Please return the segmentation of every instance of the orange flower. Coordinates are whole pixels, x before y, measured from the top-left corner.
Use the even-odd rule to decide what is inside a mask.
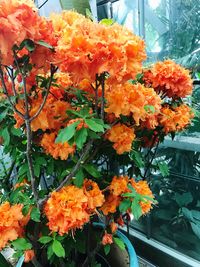
[[[104,215],[108,215],[110,213],[115,213],[120,203],[121,198],[112,194],[109,194],[106,198],[106,199],[102,207],[100,208],[104,214]]]
[[[139,203],[141,207],[143,215],[149,212],[152,207],[153,199],[154,197],[151,190],[150,189],[146,181],[140,181],[136,182],[133,178],[129,180],[131,184],[138,194],[152,198],[152,200],[149,200],[145,199]]]
[[[113,195],[118,196],[122,195],[121,194],[126,192],[127,190],[128,180],[128,176],[118,176],[120,177],[114,176],[110,185],[109,188]]]
[[[84,79],[94,81],[96,75],[105,72],[109,72],[111,76],[117,77],[119,80],[126,79],[135,78],[136,74],[141,71],[142,62],[146,57],[144,46],[144,41],[130,31],[119,25],[115,24],[111,26],[95,23],[81,15],[71,11],[66,11],[58,15],[52,15],[51,17],[55,33],[58,38],[58,44],[56,48],[56,52],[55,61],[60,64],[61,71],[71,72],[75,83],[77,83]]]
[[[88,200],[88,206],[89,210],[94,210],[98,207],[102,206],[105,200],[104,196],[96,183],[91,180],[84,179],[83,189],[84,193],[87,196]]]
[[[27,263],[31,261],[34,257],[35,255],[34,250],[26,250],[24,253],[24,262]]]
[[[84,224],[89,221],[89,215],[87,211],[88,207],[88,199],[83,190],[72,185],[64,186],[59,192],[53,192],[50,197],[46,203],[44,208],[44,212],[49,222],[48,223],[49,229],[52,231],[57,232],[61,235],[63,235],[71,230],[75,230],[78,228],[82,228]]]
[[[159,122],[162,127],[163,125],[163,129],[165,133],[166,134],[167,134],[171,132],[181,131],[185,128],[191,123],[191,119],[194,117],[194,113],[192,111],[190,107],[185,104],[181,104],[181,105],[175,108],[170,107],[169,105],[165,105],[161,110],[161,113],[159,117]]]
[[[73,154],[75,150],[75,146],[70,146],[67,142],[63,143],[55,143],[56,135],[58,135],[54,132],[53,132],[49,134],[45,133],[42,138],[41,143],[41,145],[45,151],[45,153],[50,154],[53,158],[57,159],[59,158],[62,160],[66,160],[70,154]]]
[[[8,243],[10,241],[12,241],[22,236],[23,232],[23,227],[26,225],[27,221],[25,223],[24,218],[25,218],[22,213],[22,211],[23,205],[19,204],[16,204],[11,206],[9,202],[6,202],[0,205],[0,250],[4,248]]]
[[[108,82],[110,83],[106,91],[106,98],[108,102],[108,106],[105,112],[114,113],[117,118],[121,115],[127,116],[131,116],[134,118],[136,125],[139,125],[140,120],[144,121],[149,119],[153,115],[155,115],[160,111],[161,105],[161,99],[152,88],[146,88],[141,84],[132,84],[128,82],[124,84],[120,84],[112,83]],[[147,108],[152,106],[153,110],[153,114],[149,108]]]
[[[175,98],[180,97],[184,97],[192,93],[192,80],[190,76],[189,71],[185,69],[171,60],[166,60],[164,61],[155,63],[151,69],[149,70],[144,71],[144,82],[145,80],[147,86],[149,86],[153,87],[156,91],[161,92],[163,92],[164,96],[173,97]]]
[[[14,187],[14,189],[18,189],[17,188],[25,186],[29,184],[30,183],[26,180],[28,179],[22,179],[24,180],[20,182],[15,184]]]
[[[124,152],[128,152],[131,150],[132,144],[132,143],[135,138],[134,130],[130,128],[123,124],[119,123],[118,123],[111,128],[106,135],[105,138],[114,143],[113,148],[116,150],[117,154],[123,154]]]
[[[112,234],[108,234],[105,230],[105,233],[102,239],[102,243],[103,245],[112,244],[113,243],[113,239]]]
[[[117,231],[118,227],[116,223],[115,222],[111,222],[110,225],[111,232],[114,233]]]
[[[71,109],[71,105],[67,102],[66,101],[58,100],[50,95],[47,99],[46,103],[39,115],[31,122],[31,125],[32,131],[36,131],[40,129],[44,131],[48,129],[53,130],[59,130],[62,125],[64,125],[64,121],[65,121],[67,117],[66,110]],[[31,117],[35,115],[39,108],[41,104],[43,99],[41,94],[40,93],[36,99],[33,95],[30,100],[31,104],[30,115]],[[25,112],[24,101],[20,99],[16,105],[17,109],[24,114]],[[23,119],[20,117],[15,113],[14,116],[16,123],[15,127],[18,128],[24,123]]]
[[[33,1],[29,0],[28,1],[20,0],[12,0],[8,1],[6,0],[2,0],[0,3],[0,57],[0,62],[6,65],[11,65],[13,62],[12,48],[14,44],[18,45],[25,39],[32,39],[33,41],[37,41],[42,40],[51,44],[57,43],[52,34],[51,22],[46,20],[45,18],[40,17],[34,6]],[[49,49],[45,48],[48,53],[52,53]],[[48,59],[49,55],[45,60],[42,65],[44,65],[45,61]],[[39,49],[44,47],[38,45]],[[37,56],[34,58],[39,59],[39,57]],[[33,57],[35,53],[34,51]]]

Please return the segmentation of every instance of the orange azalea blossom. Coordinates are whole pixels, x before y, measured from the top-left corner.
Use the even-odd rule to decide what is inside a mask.
[[[54,14],[51,17],[56,37],[58,37],[58,44],[56,48],[55,62],[59,64],[59,62],[61,71],[71,72],[75,83],[77,83],[84,79],[94,81],[96,74],[100,74],[104,72],[109,72],[111,76],[117,77],[119,81],[126,79],[134,78],[141,70],[142,61],[146,59],[144,41],[122,26],[115,24],[109,26],[93,22],[83,16],[71,11],[64,11],[63,13],[58,15]]]
[[[27,263],[31,261],[34,257],[35,255],[34,250],[26,250],[24,253],[24,262]]]
[[[190,94],[192,93],[193,84],[188,70],[185,69],[171,60],[166,60],[164,61],[155,63],[151,69],[149,70],[145,70],[144,73],[144,82],[145,80],[147,86],[153,87],[156,91],[161,92],[166,96],[171,97],[177,98],[178,97],[185,97]]]
[[[119,196],[116,196],[112,194],[109,194],[106,198],[104,203],[100,209],[101,209],[104,215],[108,215],[110,213],[115,213],[117,209],[118,205],[119,206],[121,199]]]
[[[57,134],[54,132],[53,132],[49,134],[45,133],[42,138],[41,143],[41,145],[46,153],[51,155],[52,157],[56,159],[60,158],[62,160],[66,160],[69,156],[69,155],[74,153],[75,151],[75,145],[70,146],[67,142],[61,143],[55,143],[55,141]]]
[[[45,104],[45,105],[40,113],[31,123],[31,125],[32,131],[36,131],[40,129],[44,131],[48,129],[53,130],[59,130],[62,125],[63,127],[65,121],[67,117],[66,110],[71,109],[71,105],[67,102],[66,101],[58,100],[54,97],[51,95],[49,95]],[[30,117],[34,116],[37,112],[43,100],[42,96],[40,93],[37,98],[34,98],[34,96],[32,96],[30,106],[31,106],[29,114],[30,114]],[[25,112],[24,101],[20,99],[16,105],[16,109],[20,111],[20,112],[24,114]],[[24,123],[24,121],[19,115],[15,113],[14,117],[16,121],[15,127],[18,128]]]
[[[162,127],[163,125],[163,129],[166,134],[170,133],[171,132],[181,131],[185,128],[191,123],[191,119],[195,118],[194,117],[194,114],[191,109],[190,107],[185,104],[181,104],[181,105],[175,108],[170,107],[169,105],[165,105],[161,110],[161,113],[159,117],[159,122]]]
[[[140,201],[140,205],[142,210],[142,214],[147,214],[150,210],[152,207],[154,197],[151,190],[150,189],[147,182],[145,181],[140,181],[136,182],[133,178],[129,180],[131,184],[138,194],[152,198],[152,201],[150,200],[145,199],[144,201]]]
[[[48,220],[48,226],[51,231],[57,232],[61,235],[63,235],[71,230],[75,230],[78,228],[82,228],[84,224],[88,222],[90,217],[87,211],[88,209],[88,199],[84,192],[82,188],[79,188],[72,185],[64,186],[59,192],[53,192],[50,197],[46,203],[44,208],[44,212]]]
[[[11,1],[4,0],[0,0],[0,41],[0,62],[6,65],[11,65],[13,61],[12,48],[14,44],[18,45],[25,39],[32,39],[33,41],[37,41],[42,40],[51,44],[56,44],[56,40],[53,35],[52,32],[51,22],[39,16],[38,12],[37,12],[32,0],[25,1],[23,0],[9,0]],[[49,51],[46,53],[52,53],[49,49],[45,48],[45,51]],[[44,63],[48,58],[48,57],[43,61],[42,66]],[[38,45],[39,49],[44,48]],[[36,60],[40,57],[35,56]],[[34,51],[32,56],[36,55]]]
[[[115,222],[111,222],[110,225],[111,232],[114,233],[117,231],[118,227],[116,223]]]
[[[9,202],[6,202],[0,205],[0,250],[4,248],[8,243],[10,241],[12,241],[23,235],[23,231],[24,231],[23,227],[28,223],[29,219],[28,217],[23,216],[22,211],[23,205],[21,204],[16,204],[11,206]]]
[[[93,211],[94,210],[98,207],[102,206],[105,200],[104,196],[99,188],[97,183],[92,181],[92,180],[85,179],[84,181],[83,188],[84,194],[87,196],[88,200],[88,206],[89,210]]]
[[[14,189],[16,189],[20,187],[22,187],[30,184],[29,183],[27,180],[28,179],[23,179],[23,181],[15,184],[14,187]]]
[[[107,132],[105,138],[114,143],[113,148],[116,150],[117,154],[123,154],[124,152],[128,152],[131,150],[132,144],[132,143],[135,138],[134,130],[130,128],[123,124],[119,123],[115,125]]]
[[[113,195],[118,196],[120,196],[123,192],[124,194],[127,190],[127,187],[129,179],[128,176],[118,176],[120,177],[114,176],[110,185],[109,188]]]
[[[113,243],[113,239],[112,234],[108,234],[105,230],[105,233],[102,239],[102,243],[103,245],[112,244]]]
[[[121,115],[127,116],[131,116],[134,118],[136,125],[140,125],[140,120],[145,121],[152,117],[152,113],[148,106],[153,106],[154,111],[153,116],[160,112],[161,104],[161,100],[153,88],[147,88],[142,85],[138,83],[136,84],[132,84],[128,82],[124,84],[120,84],[112,83],[108,82],[111,84],[107,88],[105,95],[108,102],[108,106],[105,111],[109,113],[114,113],[117,118]],[[157,124],[156,123],[152,121],[153,124]],[[155,128],[155,125],[151,126]]]

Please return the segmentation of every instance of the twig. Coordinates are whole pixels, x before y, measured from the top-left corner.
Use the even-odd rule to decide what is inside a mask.
[[[22,118],[24,118],[24,114],[21,113],[15,106],[12,102],[9,95],[6,84],[5,83],[3,72],[1,65],[0,66],[0,76],[3,88],[3,92],[6,96],[7,97],[10,104],[15,112]]]
[[[81,156],[80,157],[73,169],[70,173],[70,174],[65,177],[65,178],[60,184],[54,191],[58,191],[62,189],[63,186],[67,184],[67,183],[75,174],[78,170],[80,166],[84,163],[84,159],[85,157],[88,153],[90,149],[93,142],[93,140],[90,140],[86,145],[83,151]],[[39,204],[40,208],[41,209],[44,204],[48,199],[51,195],[52,194],[48,194],[43,200],[41,200]]]
[[[159,143],[159,141],[156,145],[156,147],[153,153],[153,155],[150,161],[149,162],[148,166],[147,167],[143,176],[143,179],[145,179],[150,167],[152,163],[154,158],[155,158],[157,151]]]
[[[104,120],[104,112],[105,98],[105,73],[101,74],[100,78],[101,78],[100,82],[101,81],[102,92],[101,103],[101,119]]]
[[[32,157],[32,135],[31,124],[29,114],[29,107],[27,91],[26,82],[26,78],[22,73],[22,79],[24,90],[25,108],[25,116],[24,116],[26,128],[27,144],[26,154],[29,168],[31,180],[31,185],[34,198],[39,208],[38,200],[39,202],[39,196],[37,190],[37,186],[35,177],[34,172]]]
[[[46,93],[43,99],[43,101],[38,110],[30,119],[30,122],[32,122],[40,113],[45,105],[47,98],[48,97],[51,86],[53,80],[53,76],[57,70],[58,68],[51,64],[51,72],[49,82],[47,88]]]

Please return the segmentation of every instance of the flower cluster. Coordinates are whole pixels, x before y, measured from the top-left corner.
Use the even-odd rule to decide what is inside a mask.
[[[115,23],[108,25],[103,21],[97,23],[73,11],[64,11],[60,14],[52,14],[49,19],[40,16],[32,0],[0,0],[0,88],[2,93],[0,97],[0,107],[3,111],[0,122],[1,126],[2,142],[5,142],[5,151],[12,157],[18,171],[14,188],[21,204],[11,205],[13,199],[0,205],[0,250],[12,241],[23,236],[25,226],[29,220],[36,225],[40,220],[38,234],[34,238],[34,250],[24,249],[25,262],[27,262],[38,256],[37,249],[46,250],[51,263],[54,265],[54,254],[58,257],[63,253],[70,241],[69,233],[76,238],[75,231],[84,228],[85,224],[101,216],[105,216],[106,228],[102,240],[102,245],[113,244],[118,225],[123,226],[125,219],[129,221],[132,214],[136,220],[150,211],[155,201],[149,185],[145,180],[148,169],[153,161],[147,162],[152,153],[143,158],[143,147],[148,147],[150,153],[155,145],[163,141],[166,135],[182,131],[191,124],[194,114],[184,98],[192,93],[192,81],[187,70],[170,60],[156,63],[148,69],[142,69],[142,63],[146,58],[144,41],[124,27]],[[124,176],[116,176],[116,169],[112,167],[112,161],[120,167],[125,163],[127,167],[123,169]],[[26,217],[21,213],[25,205],[35,206],[36,202],[39,208],[34,207]],[[52,168],[51,186],[45,179],[49,173]],[[44,179],[45,188],[41,188],[40,178]],[[27,240],[32,236],[27,228]],[[131,178],[136,170],[137,179]],[[16,147],[9,148],[16,142]],[[61,249],[57,252],[56,245]],[[35,247],[35,240],[39,241]]]
[[[78,228],[82,228],[84,224],[90,220],[90,216],[94,213],[95,209],[103,204],[104,200],[104,197],[96,183],[89,180],[85,180],[83,188],[79,188],[73,185],[69,185],[64,187],[58,192],[53,192],[47,202],[44,209],[45,214],[49,222],[48,223],[49,229],[62,235],[70,231],[74,231]]]
[[[75,82],[78,82],[84,79],[88,79],[91,81],[95,81],[96,74],[100,74],[104,72],[109,72],[110,75],[115,77],[119,80],[135,78],[136,74],[141,71],[142,62],[146,57],[144,44],[143,40],[136,36],[131,32],[119,25],[115,24],[109,26],[101,24],[95,23],[81,15],[71,11],[67,11],[57,15],[53,15],[51,17],[55,34],[58,38],[58,44],[56,48],[55,62],[59,64],[61,70],[63,71],[72,73]]]
[[[23,205],[21,204],[10,205],[10,203],[8,202],[4,202],[4,203],[0,205],[0,250],[5,247],[8,243],[10,241],[16,240],[17,238],[22,236],[24,232],[24,228],[27,223],[28,223],[29,217],[30,216],[23,216],[22,211]]]
[[[113,148],[116,150],[117,154],[123,154],[124,152],[128,152],[131,150],[132,144],[133,141],[135,137],[134,130],[130,128],[123,124],[119,123],[118,123],[111,128],[106,135],[106,139],[114,143]]]
[[[160,111],[161,105],[161,99],[156,93],[153,88],[147,88],[143,86],[143,85],[139,83],[135,84],[131,84],[129,81],[124,84],[112,84],[106,91],[106,98],[108,102],[108,106],[106,110],[109,113],[114,113],[117,118],[121,115],[127,116],[131,116],[134,120],[136,125],[139,125],[141,121],[144,121],[153,115],[148,111],[148,106],[154,106],[154,114],[156,114]]]
[[[115,213],[120,204],[126,196],[123,194],[130,192],[130,185],[135,189],[136,193],[140,194],[142,196],[149,196],[148,200],[146,199],[142,199],[139,203],[140,207],[141,205],[142,214],[145,214],[149,212],[152,207],[153,199],[154,197],[146,181],[140,181],[136,182],[133,178],[129,179],[128,176],[114,176],[110,185],[109,188],[110,193],[107,197],[105,202],[101,208],[101,209],[105,215],[107,215],[111,213]]]
[[[165,97],[166,96],[174,98],[181,97],[186,97],[186,96],[191,94],[192,90],[192,80],[189,74],[189,71],[185,69],[171,60],[166,60],[164,61],[155,63],[152,68],[149,69],[144,71],[144,77],[145,83],[146,85],[154,88],[158,93],[163,93]]]
[[[52,45],[56,45],[56,40],[52,34],[52,23],[44,18],[40,17],[32,1],[30,0],[26,1],[22,0],[13,0],[9,1],[3,0],[0,3],[0,37],[1,41],[0,46],[0,60],[2,64],[8,65],[12,65],[14,59],[12,51],[14,45],[18,46],[26,39],[30,39],[36,42],[42,40]],[[45,65],[46,60],[50,53],[49,51],[38,45],[32,56],[33,62],[40,67]],[[41,57],[38,56],[40,53]]]
[[[194,115],[190,107],[184,104],[181,105],[174,108],[169,106],[170,105],[165,105],[161,110],[161,114],[162,114],[159,119],[159,122],[162,127],[163,125],[163,129],[166,134],[173,132],[181,131],[187,127],[191,122],[191,119],[193,119]]]

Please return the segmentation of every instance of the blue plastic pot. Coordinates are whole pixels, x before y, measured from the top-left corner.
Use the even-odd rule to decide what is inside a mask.
[[[130,267],[139,267],[137,256],[133,246],[129,239],[120,231],[118,230],[116,233],[119,238],[125,243],[129,256],[130,263]],[[102,223],[93,223],[94,226],[98,226],[103,228],[106,226]]]

